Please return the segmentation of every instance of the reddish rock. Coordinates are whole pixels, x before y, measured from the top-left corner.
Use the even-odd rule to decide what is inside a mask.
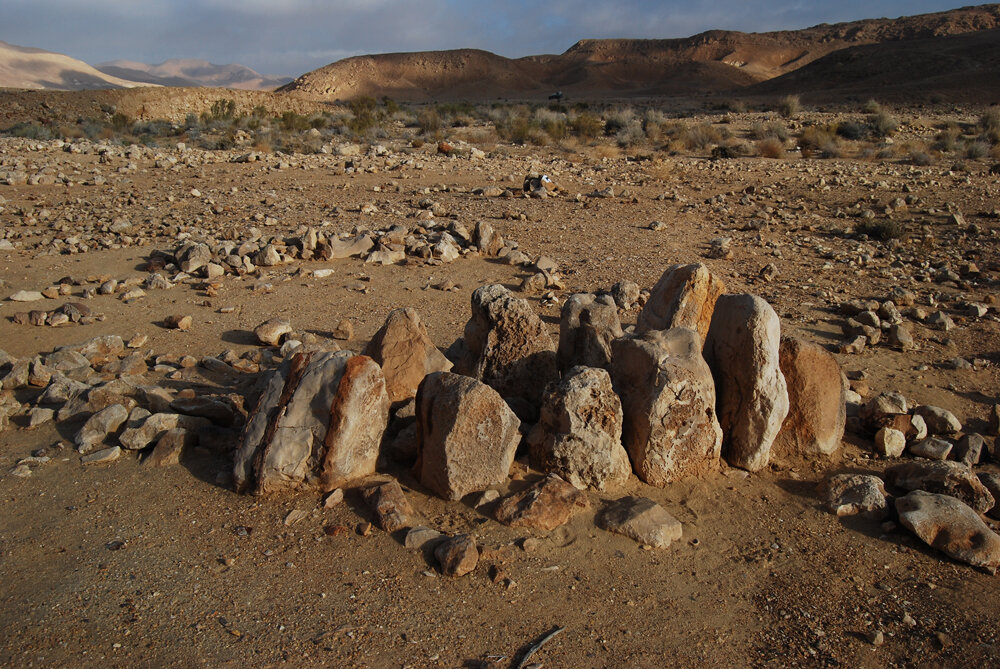
[[[637,329],[640,333],[651,330],[664,330],[676,327],[690,328],[698,332],[702,346],[706,339],[712,319],[716,301],[726,290],[722,280],[711,273],[705,265],[699,264],[678,264],[668,267],[652,290],[649,297],[638,318]]]
[[[527,527],[545,530],[551,530],[567,522],[573,513],[589,507],[586,495],[558,477],[551,475],[523,491],[511,495],[501,500],[494,515],[498,521],[512,527]]]
[[[453,364],[441,353],[428,336],[426,328],[413,308],[392,310],[384,324],[371,339],[365,350],[365,354],[373,358],[382,368],[390,401],[394,403],[414,397],[420,383],[427,374],[440,371],[449,371]]]
[[[779,351],[779,366],[787,384],[789,411],[772,447],[772,452],[779,456],[794,455],[830,455],[840,448],[846,424],[846,402],[847,380],[834,356],[818,345],[791,337],[783,337]]]
[[[410,526],[414,510],[406,498],[399,483],[395,479],[388,482],[371,486],[365,489],[362,493],[364,500],[376,515],[379,526],[388,533]]]
[[[943,552],[954,559],[994,572],[1000,565],[1000,536],[990,530],[977,513],[954,497],[917,490],[897,499],[895,503],[901,524],[912,531],[927,544]]]
[[[476,568],[479,558],[479,552],[474,540],[467,535],[461,534],[447,539],[438,544],[434,550],[435,556],[439,562],[442,574],[457,577],[465,575],[471,572]]]

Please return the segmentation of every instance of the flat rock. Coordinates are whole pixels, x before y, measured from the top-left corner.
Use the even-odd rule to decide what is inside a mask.
[[[953,413],[940,407],[926,405],[914,407],[913,413],[922,417],[927,425],[928,432],[932,435],[945,435],[961,432],[962,428],[962,424]]]
[[[390,401],[394,403],[415,397],[418,386],[426,375],[434,372],[451,370],[452,364],[438,349],[430,338],[416,311],[410,308],[392,310],[385,322],[368,343],[364,352],[381,365]]]
[[[27,302],[38,301],[44,299],[44,295],[39,291],[20,290],[10,295],[8,299],[15,302]]]
[[[614,391],[608,372],[602,369],[587,367],[573,367],[559,384],[550,384],[545,395],[539,421],[528,434],[527,441],[533,466],[540,471],[555,473],[577,488],[589,488],[601,490],[623,484],[632,472],[628,455],[621,441],[623,417],[620,400]]]
[[[886,483],[910,491],[917,490],[954,497],[966,504],[978,513],[983,514],[993,508],[995,502],[994,498],[967,466],[960,463],[948,461],[915,461],[897,464],[885,469]]]
[[[498,521],[512,527],[529,527],[548,531],[566,523],[573,513],[586,509],[589,505],[586,495],[558,477],[551,474],[544,479],[524,490],[502,499],[496,509],[495,516]]]
[[[101,464],[115,461],[121,456],[121,448],[117,446],[107,448],[103,449],[84,455],[81,459],[81,463],[85,465],[97,464]]]
[[[946,460],[953,449],[953,444],[945,440],[933,437],[930,437],[911,444],[908,449],[909,453],[914,456],[934,460]]]
[[[664,549],[673,541],[680,539],[682,535],[682,524],[652,499],[630,496],[614,501],[599,514],[596,521],[598,526],[608,531],[624,535],[642,544]]]
[[[896,500],[895,504],[901,524],[909,529],[927,544],[955,559],[994,572],[1000,565],[1000,536],[991,531],[975,511],[951,496],[916,490]]]
[[[267,346],[277,346],[280,342],[283,336],[293,331],[290,321],[279,318],[274,318],[266,321],[254,328],[254,334],[260,344]]]
[[[860,515],[876,520],[884,520],[889,512],[887,494],[882,479],[872,475],[850,474],[840,474],[823,481],[820,486],[820,496],[826,508],[838,517]]]
[[[183,428],[172,428],[162,434],[150,453],[143,461],[143,465],[149,467],[159,467],[175,465],[179,464],[185,450],[198,443],[197,433]]]
[[[122,404],[113,404],[91,415],[74,437],[74,441],[79,452],[86,453],[92,450],[106,439],[108,435],[118,430],[128,417],[128,410]]]
[[[697,331],[678,327],[668,330],[654,330],[617,339],[613,344],[612,380],[621,399],[624,418],[623,442],[637,476],[647,483],[662,487],[681,478],[703,474],[718,466],[723,434],[715,413],[717,402],[712,373],[701,354],[701,341]]]
[[[835,357],[819,345],[792,337],[782,337],[779,349],[779,365],[786,382],[790,409],[771,449],[777,455],[830,455],[840,448],[846,425],[846,394],[848,383]]]
[[[407,533],[404,540],[404,546],[409,549],[416,550],[420,550],[433,547],[446,538],[441,532],[424,526],[417,526],[410,529]]]
[[[419,454],[414,470],[422,484],[444,499],[457,500],[469,493],[483,490],[506,481],[520,438],[520,420],[493,388],[472,378],[448,372],[436,372],[425,377],[418,390],[416,401],[417,431],[419,438]]]
[[[712,323],[705,346],[708,361],[715,379],[718,418],[723,432],[722,454],[731,465],[751,471],[757,471],[768,465],[772,445],[789,411],[789,403],[786,383],[779,364],[780,323],[777,315],[767,302],[753,294],[722,295],[716,303]]]
[[[211,425],[210,421],[203,418],[173,413],[157,413],[149,416],[133,425],[135,419],[130,415],[129,424],[119,437],[119,441],[122,447],[131,450],[140,450],[159,440],[167,431],[178,428],[196,431],[201,428]]]

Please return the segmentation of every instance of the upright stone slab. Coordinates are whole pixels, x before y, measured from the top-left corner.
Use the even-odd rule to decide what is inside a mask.
[[[846,424],[846,394],[849,385],[836,359],[821,346],[792,337],[782,337],[779,351],[779,365],[786,382],[789,402],[789,411],[772,448],[774,454],[783,456],[830,455],[840,448]]]
[[[331,490],[348,481],[374,472],[381,439],[387,425],[389,401],[380,367],[368,356],[357,356],[347,351],[296,354],[273,373],[257,406],[248,419],[234,463],[234,481],[238,490],[253,489],[258,495],[284,489],[315,488]]]
[[[547,390],[539,421],[527,436],[532,465],[541,471],[555,473],[577,488],[591,488],[599,490],[624,484],[631,472],[628,456],[621,442],[623,418],[620,400],[614,391],[608,372],[602,369],[581,366],[572,368],[559,384],[551,384]]]
[[[411,308],[393,310],[368,344],[364,352],[381,365],[390,401],[394,403],[414,397],[420,382],[429,373],[440,371],[449,371],[453,364],[439,351],[430,338],[416,311]]]
[[[787,386],[779,365],[780,322],[778,316],[766,301],[752,294],[723,295],[717,302],[704,349],[715,380],[719,421],[723,431],[723,455],[731,465],[751,471],[758,471],[768,464],[772,445],[789,410]]]
[[[707,336],[716,302],[725,291],[725,286],[722,280],[711,273],[705,264],[676,264],[668,267],[652,290],[649,297],[638,318],[637,331],[664,330],[676,327],[685,327],[698,331],[702,345]]]
[[[448,372],[436,372],[425,377],[417,392],[417,429],[419,436],[419,454],[414,470],[422,484],[444,499],[456,500],[471,492],[479,491],[506,481],[520,437],[520,421],[494,389],[472,378]]]
[[[466,325],[464,333],[466,347],[471,357],[473,375],[499,392],[501,396],[522,398],[538,406],[547,383],[557,379],[555,346],[541,319],[534,313],[527,301],[513,296],[503,285],[493,284],[480,287],[471,295],[472,316]]]
[[[562,307],[557,362],[559,370],[564,373],[576,365],[609,369],[611,365],[611,342],[623,334],[616,307],[608,297],[609,302],[601,301],[592,294],[581,293],[570,296]]]
[[[613,342],[612,380],[621,399],[624,418],[623,441],[637,476],[647,483],[661,487],[683,477],[700,474],[717,466],[722,442],[722,433],[715,413],[716,397],[712,374],[701,354],[701,341],[697,332],[686,327],[667,330],[653,330],[640,335],[624,337]]]

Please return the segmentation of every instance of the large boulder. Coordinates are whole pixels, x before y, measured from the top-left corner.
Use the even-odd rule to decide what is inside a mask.
[[[895,504],[901,524],[909,529],[927,544],[943,552],[954,559],[995,572],[1000,565],[1000,536],[990,530],[977,513],[954,497],[917,490],[896,500]]]
[[[840,448],[846,424],[846,402],[848,383],[835,357],[819,345],[791,337],[782,337],[779,351],[779,366],[787,384],[789,411],[771,450],[776,455],[830,455]]]
[[[431,340],[416,311],[411,308],[393,310],[368,344],[364,352],[381,365],[390,401],[394,403],[414,397],[421,380],[429,373],[440,371],[449,371],[453,365],[438,349]]]
[[[471,375],[492,387],[504,397],[522,398],[537,406],[547,384],[557,379],[555,345],[540,318],[532,310],[528,302],[513,295],[503,285],[494,284],[479,287],[471,297],[472,316],[464,328],[464,341],[471,361],[466,366]]]
[[[715,413],[716,399],[712,374],[701,354],[701,341],[697,332],[687,328],[676,328],[669,330],[653,330],[640,335],[624,337],[613,342],[612,380],[621,399],[624,418],[623,440],[637,477],[652,485],[662,486],[684,477],[703,473],[717,466],[722,442],[722,432]]]
[[[234,481],[239,491],[251,489],[258,495],[284,489],[317,488],[323,491],[333,490],[347,482],[374,473],[382,437],[388,422],[389,402],[381,369],[373,359],[346,351],[296,354],[273,373],[259,402],[248,420],[235,458]]]
[[[986,513],[994,507],[995,499],[967,465],[950,461],[912,461],[891,466],[885,470],[886,482],[893,486],[909,491],[918,490],[955,497],[980,514]]]
[[[421,483],[444,499],[456,500],[471,492],[479,491],[506,481],[520,438],[520,421],[494,389],[472,378],[448,372],[434,372],[423,379],[417,393],[417,430],[419,437],[419,451],[414,470]]]
[[[616,307],[609,297],[606,302],[592,294],[580,293],[571,296],[562,306],[557,362],[559,370],[564,373],[571,368],[579,365],[609,369],[611,364],[611,342],[623,334]]]
[[[772,445],[789,410],[787,386],[779,365],[780,324],[778,316],[766,301],[752,294],[723,295],[717,302],[704,349],[715,380],[718,416],[723,432],[723,455],[731,465],[751,471],[758,471],[768,464]]]
[[[622,484],[627,480],[631,472],[628,456],[621,442],[623,417],[621,403],[613,388],[609,374],[603,369],[587,367],[573,367],[559,384],[551,384],[547,389],[539,421],[528,434],[527,441],[533,466],[541,471],[555,473],[577,488],[590,488],[601,490]]]
[[[668,267],[652,290],[638,318],[637,329],[641,332],[651,330],[663,330],[675,327],[686,327],[697,331],[703,345],[708,333],[716,302],[725,291],[725,286],[722,280],[711,273],[705,264],[676,264]]]

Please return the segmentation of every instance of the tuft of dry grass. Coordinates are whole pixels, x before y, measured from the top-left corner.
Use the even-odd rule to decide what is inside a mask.
[[[779,139],[772,137],[765,139],[759,140],[756,145],[758,155],[765,158],[777,159],[785,157],[785,146]]]

